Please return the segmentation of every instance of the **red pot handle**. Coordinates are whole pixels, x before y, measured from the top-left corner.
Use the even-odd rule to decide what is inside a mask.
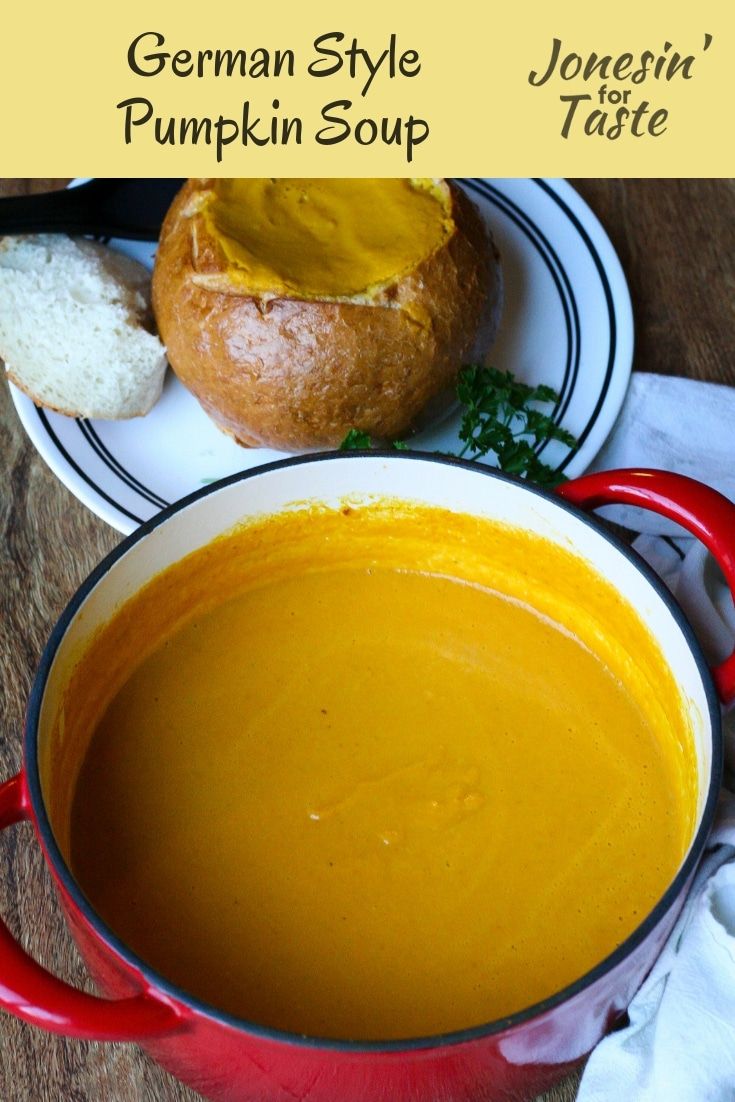
[[[566,500],[581,507],[593,509],[603,505],[621,503],[639,506],[649,509],[679,523],[702,541],[718,562],[735,600],[735,505],[718,492],[693,479],[681,475],[653,469],[625,469],[590,474],[564,484],[556,491]],[[721,699],[726,705],[735,700],[735,652],[713,670],[713,676]]]
[[[0,1007],[31,1024],[62,1035],[90,1040],[119,1041],[138,1041],[171,1033],[180,1028],[183,1022],[174,1007],[162,997],[147,993],[119,1000],[106,1000],[77,990],[55,977],[32,959],[12,936],[0,919]],[[23,772],[0,785],[0,829],[30,818],[30,804]]]

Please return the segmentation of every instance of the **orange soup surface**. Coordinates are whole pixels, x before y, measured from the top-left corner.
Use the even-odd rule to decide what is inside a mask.
[[[308,508],[243,526],[153,580],[100,631],[76,668],[52,741],[62,766],[48,796],[56,832],[75,875],[97,912],[135,952],[164,976],[215,1007],[266,1026],[320,1037],[382,1039],[426,1035],[473,1026],[531,1005],[572,982],[612,951],[640,922],[671,881],[689,842],[694,812],[692,747],[679,694],[654,643],[631,610],[574,556],[514,530],[433,509],[375,504],[342,511]]]

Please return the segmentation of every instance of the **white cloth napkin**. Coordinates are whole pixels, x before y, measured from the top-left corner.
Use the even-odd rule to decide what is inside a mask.
[[[646,466],[660,468],[699,479],[735,501],[735,388],[687,379],[644,373],[633,373],[624,404],[613,431],[591,466],[590,470],[609,470],[622,467]],[[653,534],[682,535],[683,530],[677,525],[644,510],[629,506],[617,506],[601,513],[634,531]]]
[[[723,789],[713,834],[685,906],[664,951],[629,1008],[629,1025],[603,1040],[590,1057],[582,1079],[577,1102],[619,1102],[621,1096],[630,1102],[735,1102],[735,794]],[[635,374],[619,419],[593,469],[639,466],[660,467],[700,479],[735,501],[735,388],[647,374]],[[665,519],[638,509],[615,507],[614,520],[642,533],[633,544],[664,580],[682,606],[711,662],[723,660],[735,644],[735,605],[720,572],[704,547]],[[726,764],[735,775],[735,709],[725,716]]]

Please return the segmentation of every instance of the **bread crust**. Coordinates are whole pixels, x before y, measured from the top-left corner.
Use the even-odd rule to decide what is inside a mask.
[[[350,428],[359,428],[377,439],[399,438],[412,430],[423,408],[451,404],[457,375],[462,363],[484,359],[497,329],[502,299],[502,279],[498,253],[478,211],[462,190],[450,182],[451,210],[456,229],[448,241],[409,273],[371,294],[338,301],[248,294],[227,278],[227,260],[196,209],[198,196],[212,184],[208,179],[188,180],[172,204],[162,228],[153,279],[153,301],[156,321],[174,371],[220,428],[245,445],[274,447],[289,451],[338,445]]]
[[[56,405],[41,397],[17,376],[0,357],[0,365],[4,366],[6,378],[21,392],[31,399],[36,406],[64,416],[76,419],[92,419],[93,415],[82,413],[73,408],[66,408]],[[116,418],[106,418],[100,415],[94,415],[94,419],[114,419],[127,420],[145,416],[151,409],[155,402],[145,407],[138,408],[134,410],[126,411],[124,417]]]

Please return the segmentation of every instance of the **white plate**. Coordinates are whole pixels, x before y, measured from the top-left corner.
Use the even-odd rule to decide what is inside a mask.
[[[506,300],[499,337],[490,354],[490,363],[532,384],[544,381],[557,389],[561,397],[554,417],[577,437],[580,446],[572,455],[556,441],[543,447],[543,459],[572,476],[583,472],[600,449],[618,414],[629,381],[633,350],[633,324],[630,297],[620,263],[601,225],[572,187],[564,181],[519,179],[473,179],[461,181],[485,215],[501,251],[505,277]],[[162,399],[145,418],[116,422],[75,420],[39,408],[12,386],[14,405],[33,444],[62,482],[96,514],[125,534],[168,504],[214,480],[283,456],[272,449],[242,449],[214,428],[197,403],[169,372]],[[413,439],[412,447],[427,450],[457,450],[459,414]],[[151,265],[155,249],[154,245],[114,240],[111,245]]]

